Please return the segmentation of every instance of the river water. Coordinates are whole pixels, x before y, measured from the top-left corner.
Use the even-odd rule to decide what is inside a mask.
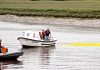
[[[25,53],[17,59],[19,60],[17,61],[8,61],[0,62],[1,64],[1,70],[100,70],[100,47],[92,46],[89,47],[83,46],[78,47],[74,46],[66,46],[66,44],[78,42],[86,42],[99,43],[100,41],[100,30],[98,29],[92,29],[69,27],[57,25],[31,25],[21,24],[9,22],[1,22],[0,20],[0,39],[4,40],[2,42],[2,44],[6,47],[11,48],[19,50],[22,49],[22,51]],[[51,30],[53,38],[57,39],[57,43],[55,47],[36,47],[25,49],[24,47],[23,50],[20,43],[17,39],[17,37],[19,37],[23,31],[28,30],[38,31],[42,29],[45,29],[48,28]]]

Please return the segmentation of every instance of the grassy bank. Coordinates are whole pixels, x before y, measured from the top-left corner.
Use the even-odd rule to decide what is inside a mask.
[[[61,17],[68,17],[83,18],[100,18],[100,2],[98,1],[33,1],[23,0],[25,1],[21,0],[16,1],[12,0],[2,0],[4,1],[0,1],[0,14],[10,14],[22,16],[46,16]]]

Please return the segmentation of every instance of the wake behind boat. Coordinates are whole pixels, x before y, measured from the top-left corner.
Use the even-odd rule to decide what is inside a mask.
[[[29,47],[36,46],[34,47],[39,46],[55,46],[57,40],[53,39],[54,38],[49,38],[49,40],[44,40],[40,38],[39,32],[27,31],[23,32],[23,34],[20,38],[19,36],[18,39],[24,48],[25,47]]]

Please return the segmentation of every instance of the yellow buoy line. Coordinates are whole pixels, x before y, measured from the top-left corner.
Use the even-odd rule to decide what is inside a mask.
[[[99,48],[100,44],[100,43],[89,43],[85,42],[87,43],[83,42],[85,43],[79,42],[75,42],[77,43],[71,43],[63,45],[64,46],[78,46],[76,47],[81,46],[89,47],[98,46]]]

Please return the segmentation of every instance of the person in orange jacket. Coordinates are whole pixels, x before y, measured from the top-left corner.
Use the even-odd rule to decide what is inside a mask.
[[[46,31],[42,30],[42,38],[44,41],[45,37],[45,32]]]
[[[5,47],[1,45],[2,40],[0,38],[0,53],[3,53],[4,54],[8,52],[8,48],[5,48]]]
[[[40,33],[39,31],[40,38],[44,40],[45,36],[45,31],[43,29]]]

